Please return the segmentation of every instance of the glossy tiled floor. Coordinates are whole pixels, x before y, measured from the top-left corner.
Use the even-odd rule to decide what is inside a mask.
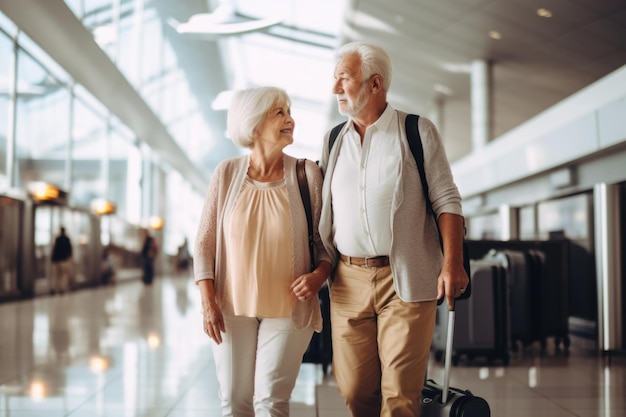
[[[201,333],[198,299],[194,284],[183,278],[159,278],[152,287],[145,287],[137,280],[114,286],[83,290],[59,296],[45,296],[30,300],[0,304],[0,417],[70,416],[75,417],[216,417],[220,415],[214,368],[207,338]],[[542,356],[537,347],[515,354],[508,367],[461,364],[453,369],[452,385],[469,388],[489,401],[493,416],[520,417],[626,417],[626,359],[622,356],[603,358],[575,339],[567,355],[551,348]],[[292,403],[292,417],[341,417],[348,416],[331,377],[325,377],[316,365],[304,364],[301,369]],[[432,361],[430,377],[441,378],[441,367]]]

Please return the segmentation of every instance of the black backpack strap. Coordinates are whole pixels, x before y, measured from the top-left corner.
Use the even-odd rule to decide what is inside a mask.
[[[407,138],[411,151],[416,162],[420,177],[428,212],[434,215],[434,211],[429,196],[429,190],[424,167],[424,159],[423,148],[421,139],[418,128],[419,115],[408,114],[405,121],[405,126]]]
[[[330,154],[330,152],[340,132],[343,128],[347,122],[348,121],[345,121],[335,126],[331,131],[329,137],[329,144],[328,149]]]

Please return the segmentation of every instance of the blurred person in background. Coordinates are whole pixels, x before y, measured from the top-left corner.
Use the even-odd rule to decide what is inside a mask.
[[[145,230],[145,236],[141,254],[142,256],[142,262],[143,274],[142,279],[144,284],[148,285],[152,284],[154,278],[155,268],[155,259],[157,255],[158,251],[158,243],[156,239],[150,234],[148,230]]]
[[[57,293],[62,294],[68,290],[73,269],[72,246],[70,239],[66,234],[66,229],[62,226],[59,230],[59,234],[55,239],[52,252],[51,260],[53,267],[51,291],[51,295]]]
[[[175,257],[175,269],[177,273],[186,276],[188,272],[191,261],[191,256],[189,250],[187,238],[184,238],[183,242],[178,248],[177,253]]]

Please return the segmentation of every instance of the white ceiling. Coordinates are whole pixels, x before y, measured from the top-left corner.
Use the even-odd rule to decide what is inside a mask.
[[[373,41],[386,48],[392,59],[395,74],[389,98],[392,103],[406,110],[429,114],[437,97],[436,85],[444,86],[452,92],[444,97],[443,128],[450,160],[469,152],[471,144],[470,77],[468,72],[455,72],[448,68],[467,68],[474,59],[486,60],[492,63],[493,137],[497,137],[596,80],[626,64],[626,1],[620,0],[395,0],[388,1],[354,0],[346,20],[345,31],[349,40],[362,39]],[[552,18],[538,17],[537,10],[542,7],[552,11]],[[501,40],[491,39],[488,35],[493,30],[501,33]],[[373,19],[379,22],[376,29],[369,24]]]
[[[335,47],[350,40],[367,40],[384,47],[391,57],[395,71],[388,100],[394,107],[428,116],[437,117],[450,159],[455,160],[471,151],[471,82],[469,69],[473,60],[490,61],[492,76],[492,139],[497,137],[626,63],[626,0],[384,0],[312,1],[292,0],[239,0],[234,2],[241,14],[257,18],[282,12],[286,18],[281,29],[297,28],[324,34],[316,47],[303,43],[289,43],[279,36],[281,26],[258,33],[219,41],[222,50],[230,51],[224,62],[226,85],[211,87],[212,91],[233,88],[233,64],[228,57],[242,58],[244,85],[272,84],[284,87],[295,99],[294,108],[305,102],[309,112],[319,115],[304,130],[309,134],[324,131],[341,117],[336,112],[330,89]],[[188,14],[194,9],[208,11],[217,5],[218,1],[184,0]],[[551,18],[539,17],[538,8],[547,8],[552,14]],[[499,32],[502,39],[496,40],[489,36],[490,30]]]

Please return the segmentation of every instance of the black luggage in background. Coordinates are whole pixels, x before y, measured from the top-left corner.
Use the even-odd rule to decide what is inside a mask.
[[[474,395],[468,390],[464,390],[449,387],[449,382],[451,367],[452,346],[454,340],[455,310],[449,310],[446,301],[439,306],[444,306],[444,310],[438,310],[438,312],[445,310],[446,322],[446,344],[444,349],[445,359],[443,385],[439,385],[431,379],[428,379],[422,391],[421,406],[421,417],[491,417],[489,405],[485,399]],[[475,296],[474,292],[470,298],[470,300]]]
[[[567,262],[567,258],[561,256],[552,258],[562,259],[560,264],[553,262],[548,263],[545,258],[553,251],[562,251],[560,246],[555,245],[540,250],[531,249],[528,251],[531,265],[531,273],[534,278],[533,285],[536,285],[534,304],[537,310],[533,320],[535,339],[540,341],[542,349],[546,349],[548,337],[554,337],[555,347],[559,350],[561,342],[566,349],[570,346],[569,331],[569,288],[568,277],[560,272],[567,267],[562,265]]]
[[[547,335],[544,327],[546,327],[543,322],[544,312],[544,304],[543,297],[545,293],[545,257],[542,252],[532,249],[528,249],[528,262],[531,284],[531,302],[532,307],[531,320],[531,326],[532,332],[531,336],[533,341],[539,341],[543,350],[547,344],[546,339]]]
[[[511,347],[516,350],[516,342],[521,342],[523,347],[530,345],[533,341],[538,340],[538,334],[536,330],[538,304],[535,300],[537,296],[537,280],[542,281],[538,276],[540,266],[536,265],[534,257],[527,251],[506,249],[494,250],[488,252],[484,258],[489,260],[500,261],[506,269],[508,290],[510,335]]]
[[[516,251],[522,252],[526,255],[528,275],[529,297],[527,306],[530,311],[530,338],[524,325],[520,326],[518,311],[527,295],[520,295],[520,291],[515,280],[515,288],[510,288],[509,295],[511,306],[511,334],[513,340],[520,340],[525,345],[539,340],[542,349],[547,348],[547,338],[554,337],[556,350],[560,348],[562,343],[566,350],[570,344],[569,332],[570,298],[569,290],[572,285],[569,265],[570,261],[570,243],[566,240],[536,241],[511,241],[481,240],[479,241],[467,241],[471,259],[481,259],[493,251],[499,252]]]
[[[500,359],[506,367],[510,360],[509,345],[509,327],[508,296],[506,270],[501,260],[492,259],[471,260],[472,296],[465,300],[456,301],[456,310],[458,314],[458,323],[453,347],[453,360],[456,364],[464,355],[470,362],[479,357],[485,358],[490,362]],[[440,361],[446,345],[448,320],[448,306],[444,303],[438,306],[435,330],[431,349],[435,351],[435,359]]]
[[[332,347],[331,334],[330,311],[330,307],[329,288],[327,283],[324,283],[318,294],[323,322],[323,327],[321,333],[314,332],[311,340],[303,358],[303,363],[310,363],[321,364],[325,375],[328,371],[329,366],[332,362]]]

